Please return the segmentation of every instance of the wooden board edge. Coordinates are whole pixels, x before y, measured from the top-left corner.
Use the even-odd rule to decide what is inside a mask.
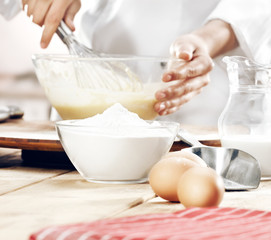
[[[0,147],[7,148],[12,148],[30,150],[50,151],[56,151],[60,152],[64,151],[64,150],[59,140],[46,140],[30,139],[12,138],[0,137]]]

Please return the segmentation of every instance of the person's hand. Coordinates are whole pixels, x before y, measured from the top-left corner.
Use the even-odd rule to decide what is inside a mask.
[[[155,95],[157,102],[154,107],[155,111],[160,115],[165,115],[170,114],[176,111],[185,103],[192,99],[196,95],[200,93],[203,87],[209,83],[209,77],[208,73],[213,69],[213,62],[208,52],[207,46],[203,40],[194,34],[188,34],[180,37],[174,41],[170,48],[170,52],[173,59],[169,64],[169,68],[163,75],[162,80],[165,82],[172,82],[167,88],[157,91]],[[174,59],[181,59],[184,61],[174,61]]]
[[[79,10],[81,6],[81,0],[22,0],[23,8],[25,10],[27,4],[27,15],[33,17],[32,21],[40,26],[44,26],[44,28],[41,39],[41,47],[46,48],[49,44],[52,38],[52,37],[60,23],[61,20],[63,19],[70,29],[74,32],[75,28],[73,22],[74,16]]]

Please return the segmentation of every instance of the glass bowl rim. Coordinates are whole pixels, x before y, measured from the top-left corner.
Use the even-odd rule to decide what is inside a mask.
[[[156,123],[162,124],[160,125],[150,125],[146,126],[134,125],[121,125],[121,127],[126,128],[134,128],[153,129],[163,129],[173,127],[177,128],[177,132],[179,128],[180,130],[180,123],[172,121],[167,121],[149,120],[144,120],[149,124],[158,122]],[[100,129],[106,129],[111,128],[113,127],[109,125],[105,126],[91,125],[86,125],[74,124],[74,122],[81,120],[79,119],[74,119],[70,120],[62,120],[55,122],[55,125],[58,127],[65,127],[78,128],[78,129],[82,128],[86,128],[93,129],[91,128]]]
[[[40,60],[61,61],[93,61],[97,60],[102,61],[134,61],[165,62],[171,61],[178,62],[184,62],[184,60],[172,57],[158,56],[145,56],[137,55],[107,54],[101,54],[100,56],[94,57],[83,57],[75,55],[65,54],[48,54],[41,53],[37,54],[33,54],[32,56],[32,60],[35,61]]]

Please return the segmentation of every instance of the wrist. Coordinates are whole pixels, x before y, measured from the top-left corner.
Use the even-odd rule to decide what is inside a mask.
[[[205,44],[208,52],[211,58],[212,57],[213,58],[237,47],[238,43],[232,28],[231,28],[230,24],[218,19],[217,19],[209,21],[206,25],[205,25],[201,28],[193,32],[193,33],[201,39]]]

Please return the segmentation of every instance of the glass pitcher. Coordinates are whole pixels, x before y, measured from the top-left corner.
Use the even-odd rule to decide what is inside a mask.
[[[222,146],[236,148],[247,152],[254,156],[259,162],[261,167],[262,179],[271,179],[271,65],[261,65],[247,58],[238,56],[231,57],[224,57],[223,60],[227,65],[227,69],[230,86],[230,95],[227,103],[218,121],[218,129]]]

